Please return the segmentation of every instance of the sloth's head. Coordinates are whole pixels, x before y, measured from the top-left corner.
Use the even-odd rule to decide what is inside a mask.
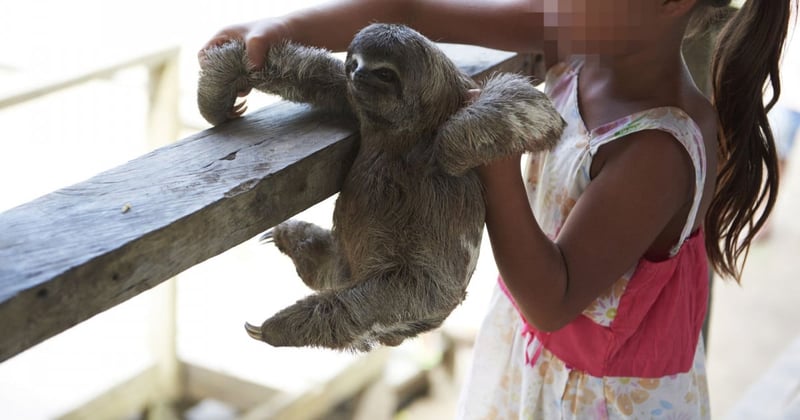
[[[351,101],[361,121],[372,126],[397,131],[412,131],[417,132],[435,129],[467,101],[467,91],[472,85],[470,80],[462,74],[436,45],[415,31],[403,25],[373,24],[360,31],[349,46],[345,64]]]

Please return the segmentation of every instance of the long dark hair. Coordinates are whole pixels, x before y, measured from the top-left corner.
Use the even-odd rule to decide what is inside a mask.
[[[780,96],[779,63],[789,24],[793,0],[747,0],[738,12],[734,13],[719,33],[711,61],[712,102],[718,113],[719,167],[715,193],[705,219],[707,253],[714,270],[724,276],[740,280],[741,270],[754,237],[763,226],[776,201],[779,182],[778,160],[773,135],[766,115]],[[714,14],[714,9],[728,5],[731,0],[700,0]],[[771,85],[773,94],[766,106],[763,98],[767,81]]]

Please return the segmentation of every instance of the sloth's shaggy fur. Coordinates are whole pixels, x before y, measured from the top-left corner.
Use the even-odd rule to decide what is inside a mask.
[[[350,45],[345,63],[335,58],[327,51],[284,42],[270,48],[264,69],[248,70],[243,43],[233,42],[208,50],[199,83],[198,100],[202,114],[214,125],[227,120],[238,92],[251,87],[358,119],[361,137],[359,152],[345,180],[335,206],[332,231],[292,219],[275,227],[267,235],[294,263],[302,280],[316,292],[267,319],[260,327],[246,325],[251,336],[275,346],[310,346],[365,351],[377,344],[396,345],[410,337],[439,326],[463,298],[478,257],[485,214],[482,187],[474,168],[503,156],[550,149],[560,137],[564,122],[544,94],[535,89],[524,76],[500,73],[483,82],[479,96],[470,102],[469,89],[479,87],[453,64],[435,44],[404,25],[373,24],[359,32]]]

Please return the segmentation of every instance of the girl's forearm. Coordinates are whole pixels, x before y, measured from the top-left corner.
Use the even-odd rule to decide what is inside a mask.
[[[399,23],[409,25],[435,41],[469,44],[520,52],[541,51],[544,31],[540,0],[502,0],[496,1],[474,0],[335,0],[319,6],[300,11],[286,17],[286,24],[291,38],[301,43],[323,47],[336,51],[344,50],[358,30],[372,22]]]
[[[317,6],[295,12],[285,17],[284,21],[288,30],[288,37],[302,44],[321,47],[336,51],[344,51],[357,31],[372,22],[387,22],[406,23],[410,19],[413,0],[383,0],[379,1],[355,0],[333,0]]]
[[[216,33],[199,51],[198,57],[202,66],[205,52],[208,48],[221,45],[233,39],[239,39],[245,42],[249,60],[255,69],[264,65],[265,56],[271,45],[284,39],[290,39],[302,44],[326,48],[335,51],[344,51],[359,30],[373,22],[400,23],[410,26],[434,41],[477,45],[492,48],[526,53],[545,51],[551,52],[553,43],[544,41],[544,20],[542,0],[332,0],[328,3],[295,12],[283,17],[263,19],[229,26]]]
[[[506,286],[514,298],[520,310],[529,323],[541,330],[548,331],[555,330],[569,322],[572,315],[565,302],[567,291],[567,268],[557,245],[542,232],[530,209],[519,168],[519,157],[508,159],[502,159],[481,168],[481,177],[485,187],[485,197],[487,209],[486,224],[497,266]]]

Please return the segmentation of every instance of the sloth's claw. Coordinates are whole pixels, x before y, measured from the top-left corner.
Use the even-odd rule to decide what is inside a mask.
[[[248,334],[251,337],[256,340],[263,341],[261,328],[248,323],[245,323],[245,328]]]
[[[273,229],[269,229],[259,238],[259,242],[263,244],[274,243],[274,233]]]

